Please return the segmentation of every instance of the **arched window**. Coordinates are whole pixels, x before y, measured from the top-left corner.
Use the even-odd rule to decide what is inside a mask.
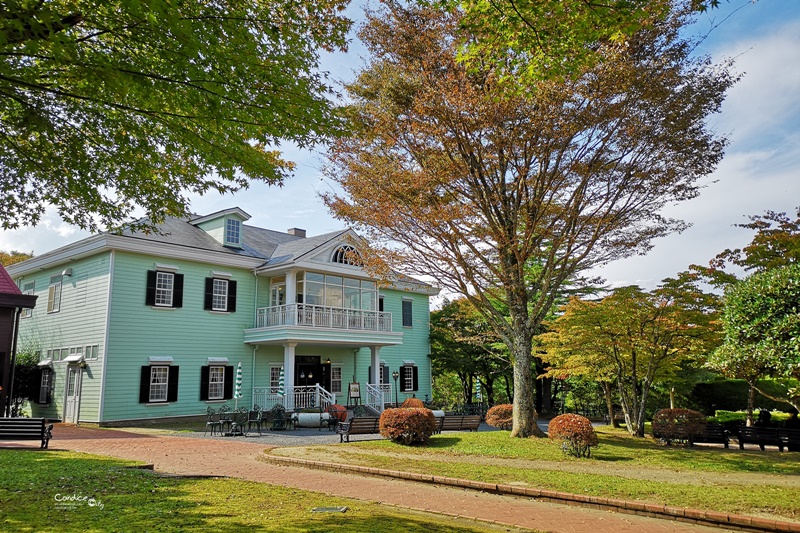
[[[345,245],[338,248],[334,253],[332,258],[332,262],[342,264],[360,266],[361,262],[357,251],[353,246]]]

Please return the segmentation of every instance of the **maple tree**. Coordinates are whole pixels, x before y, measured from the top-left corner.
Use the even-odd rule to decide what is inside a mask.
[[[564,313],[550,324],[551,332],[542,336],[552,368],[550,372],[590,377],[600,382],[614,382],[618,390],[626,426],[631,435],[643,437],[647,399],[655,382],[667,378],[680,370],[683,361],[700,359],[719,342],[718,296],[700,290],[688,276],[667,280],[655,290],[646,292],[635,286],[618,288],[600,301],[587,301],[573,298],[564,309]]]
[[[350,20],[340,14],[348,0],[293,0],[202,2],[179,0],[0,0],[0,202],[0,228],[36,225],[48,205],[54,206],[65,221],[91,230],[122,225],[141,207],[147,218],[132,226],[141,229],[151,228],[166,217],[187,215],[187,193],[232,192],[248,186],[251,180],[278,185],[291,174],[293,164],[282,157],[278,147],[283,139],[303,147],[325,139],[340,127],[330,100],[332,88],[319,68],[319,50],[345,49]]]
[[[7,252],[0,250],[0,262],[3,266],[7,266],[29,259],[33,257],[33,253],[29,253],[12,250]]]
[[[496,63],[466,67],[459,59],[463,34],[461,13],[385,1],[382,8],[369,12],[360,36],[371,56],[347,91],[352,103],[344,110],[350,121],[350,134],[332,143],[326,174],[342,189],[323,196],[335,216],[355,226],[374,242],[373,251],[397,271],[430,277],[445,290],[463,295],[480,312],[509,349],[514,381],[514,438],[542,434],[536,424],[532,367],[532,342],[566,282],[581,285],[584,271],[618,258],[647,251],[652,239],[685,228],[684,222],[660,216],[660,207],[697,196],[696,180],[715,169],[727,141],[708,129],[704,119],[718,110],[726,91],[736,80],[726,65],[712,65],[708,58],[691,58],[692,45],[679,35],[689,16],[678,10],[665,21],[638,32],[625,48],[604,48],[605,60],[565,82],[540,81],[527,92],[507,91]]]

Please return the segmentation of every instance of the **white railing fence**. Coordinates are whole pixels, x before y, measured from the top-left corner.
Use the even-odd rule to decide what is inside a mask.
[[[384,392],[382,388],[382,385],[366,384],[365,390],[366,392],[364,403],[369,407],[381,414],[384,410]]]
[[[282,326],[295,326],[391,332],[392,320],[391,313],[376,311],[340,308],[305,304],[289,304],[287,305],[261,308],[257,308],[256,327],[260,328]]]
[[[252,392],[253,404],[258,406],[265,410],[271,409],[276,404],[282,404],[287,410],[320,408],[324,409],[329,405],[337,402],[335,395],[317,384],[310,386],[285,386],[283,395],[278,394],[278,389],[274,387],[253,387]]]

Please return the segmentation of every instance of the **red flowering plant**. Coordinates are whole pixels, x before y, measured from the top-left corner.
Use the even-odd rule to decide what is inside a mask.
[[[598,440],[597,435],[589,419],[580,415],[572,414],[564,414],[556,417],[551,420],[548,427],[548,434],[550,439],[560,441],[564,452],[577,457],[590,457],[591,453],[591,447],[598,446]]]
[[[489,409],[486,415],[486,423],[493,427],[505,430],[510,430],[513,425],[513,404],[498,404]]]
[[[677,442],[686,444],[691,441],[692,437],[702,435],[707,424],[707,417],[701,413],[690,409],[662,409],[654,415],[652,423],[652,430],[653,436],[668,445]]]
[[[435,430],[437,424],[431,410],[423,408],[398,408],[396,409],[385,409],[380,418],[380,434],[386,438],[399,443],[407,445],[414,443],[426,443]]]

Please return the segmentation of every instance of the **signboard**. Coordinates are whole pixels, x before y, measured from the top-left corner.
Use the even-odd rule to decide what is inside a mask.
[[[350,382],[349,385],[349,390],[348,395],[350,399],[360,399],[361,395],[360,394],[360,382]]]

